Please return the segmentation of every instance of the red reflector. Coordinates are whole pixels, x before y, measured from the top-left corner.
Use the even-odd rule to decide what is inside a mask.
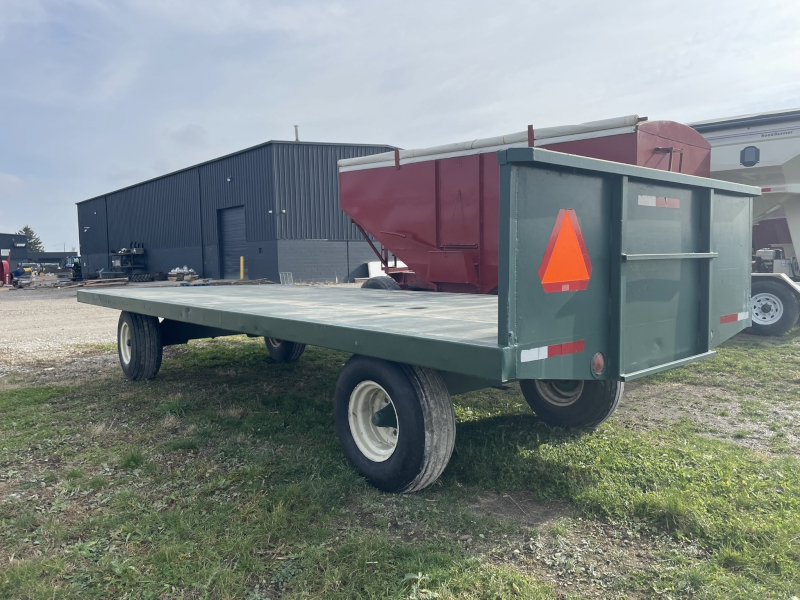
[[[548,346],[548,358],[551,357],[583,352],[584,350],[584,340],[554,345]]]
[[[574,341],[576,342],[565,343],[561,345],[562,349],[562,354],[566,354],[579,353],[584,351],[584,340]]]
[[[679,199],[664,197],[656,197],[656,207],[673,208],[680,208],[680,201]]]
[[[592,358],[592,370],[595,376],[599,376],[603,373],[605,366],[604,361],[604,355],[598,351]]]
[[[749,311],[745,311],[726,315],[720,317],[720,324],[725,324],[740,321],[747,320],[750,316]]]

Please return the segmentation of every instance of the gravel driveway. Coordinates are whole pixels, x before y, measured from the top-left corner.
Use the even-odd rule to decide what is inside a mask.
[[[87,344],[107,344],[115,342],[118,311],[77,303],[75,290],[53,291],[15,291],[4,292],[0,298],[0,364],[9,365],[43,361],[47,362],[74,354],[79,346]]]

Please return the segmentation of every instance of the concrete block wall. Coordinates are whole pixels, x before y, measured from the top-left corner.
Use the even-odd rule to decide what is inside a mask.
[[[350,282],[356,277],[366,277],[367,270],[366,263],[376,257],[366,242],[318,240],[278,240],[278,262],[279,272],[291,272],[294,280],[300,282],[320,283],[325,282]]]

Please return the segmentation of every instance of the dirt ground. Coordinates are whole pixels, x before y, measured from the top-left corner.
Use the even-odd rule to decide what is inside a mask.
[[[75,289],[69,290],[12,290],[0,294],[0,354],[0,388],[10,375],[32,382],[53,382],[77,375],[94,375],[115,363],[116,356],[107,345],[115,343],[118,312],[77,302]]]
[[[116,344],[116,331],[119,315],[118,311],[77,302],[77,289],[5,289],[0,295],[0,364],[0,385],[10,374],[21,375],[30,384],[47,384],[73,378],[77,375],[97,375],[102,369],[117,364],[116,352],[108,346]],[[176,286],[171,282],[153,282],[141,284],[129,284],[125,287],[153,287]],[[165,357],[181,348],[165,348]],[[338,284],[343,287],[353,287],[357,284]]]
[[[76,302],[76,290],[59,290],[39,291],[15,290],[0,295],[0,322],[4,323],[0,337],[0,357],[5,365],[38,360],[49,360],[68,355],[74,347],[87,344],[109,344],[115,342],[118,312]]]

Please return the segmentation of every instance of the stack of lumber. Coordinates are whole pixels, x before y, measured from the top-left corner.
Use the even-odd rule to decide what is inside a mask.
[[[76,282],[67,282],[54,286],[60,289],[81,287],[88,288],[102,287],[120,285],[124,285],[128,283],[128,277],[122,277],[124,278],[103,279],[99,279]]]
[[[214,286],[229,285],[249,285],[272,284],[276,283],[266,278],[251,280],[219,280],[211,281],[210,285]]]

